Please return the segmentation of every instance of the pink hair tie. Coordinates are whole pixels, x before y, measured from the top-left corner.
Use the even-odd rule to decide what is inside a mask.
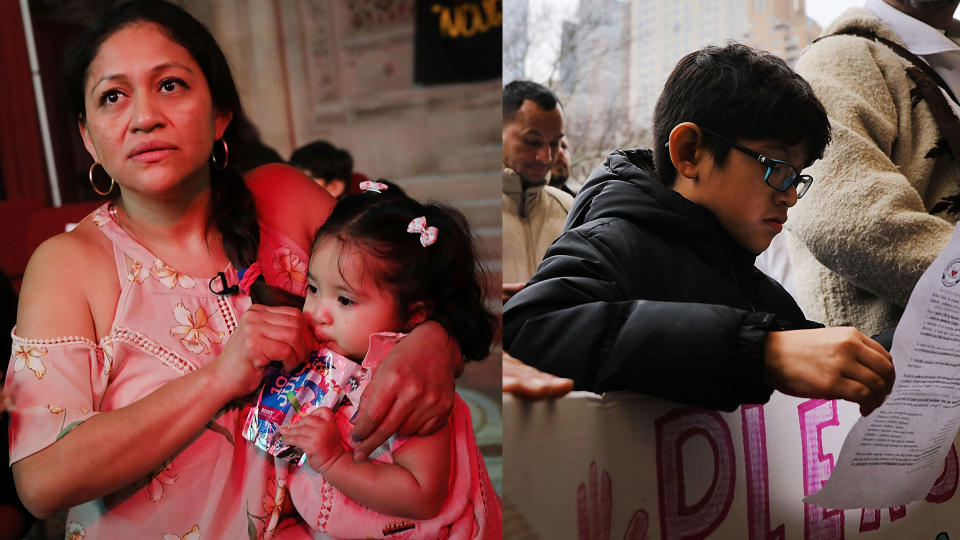
[[[359,183],[359,188],[364,192],[373,191],[371,192],[380,193],[388,189],[388,185],[380,182],[372,181],[363,181]]]
[[[407,227],[407,232],[412,233],[417,233],[421,234],[419,239],[422,246],[425,247],[432,245],[437,240],[438,230],[436,227],[431,226],[427,227],[427,222],[425,216],[421,216],[411,220]]]
[[[258,276],[262,275],[262,271],[258,262],[254,262],[251,266],[241,271],[239,286],[241,293],[250,296],[250,288],[257,278]]]

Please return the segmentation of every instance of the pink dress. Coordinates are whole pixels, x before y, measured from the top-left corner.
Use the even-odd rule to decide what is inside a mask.
[[[288,484],[294,505],[307,523],[319,531],[318,538],[381,538],[402,540],[423,539],[493,539],[502,537],[502,519],[500,502],[493,488],[479,450],[475,442],[469,409],[460,397],[455,395],[455,404],[450,419],[451,469],[448,494],[439,514],[428,520],[413,520],[389,516],[369,509],[354,501],[329,484],[323,477],[306,465],[290,474]],[[342,440],[350,444],[351,418],[357,409],[356,405],[374,370],[389,351],[403,336],[391,333],[381,333],[371,336],[369,349],[360,371],[352,380],[358,384],[347,389],[346,398],[334,415]],[[408,439],[392,438],[371,455],[371,459],[383,463],[393,463],[392,454]]]
[[[252,301],[246,296],[217,297],[208,290],[209,277],[185,276],[158,259],[124,232],[104,205],[91,214],[95,223],[113,244],[116,265],[122,290],[110,332],[97,343],[85,338],[64,336],[45,339],[21,339],[14,334],[13,352],[5,384],[17,401],[10,422],[10,463],[15,462],[47,447],[78,424],[98,413],[124,407],[173,379],[189,373],[216,358]],[[314,534],[292,506],[287,486],[289,477],[286,463],[268,459],[240,435],[249,405],[221,410],[195,440],[146,477],[123,490],[70,509],[67,521],[67,538],[102,539],[139,538],[176,539],[311,538]],[[282,235],[262,225],[259,260],[268,282],[303,295],[308,254]],[[235,268],[224,269],[229,284],[238,282]]]

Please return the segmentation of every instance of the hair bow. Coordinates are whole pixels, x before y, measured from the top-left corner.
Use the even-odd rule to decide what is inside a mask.
[[[366,180],[359,183],[359,188],[364,192],[370,191],[374,192],[379,193],[388,189],[388,185],[380,182]]]
[[[426,247],[433,244],[437,240],[438,230],[436,227],[431,226],[427,227],[427,222],[425,216],[421,216],[411,220],[407,227],[407,233],[420,233],[420,242],[423,247]]]

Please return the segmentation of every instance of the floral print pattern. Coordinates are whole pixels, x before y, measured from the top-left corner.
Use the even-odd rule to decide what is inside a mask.
[[[187,533],[182,536],[179,536],[175,534],[170,534],[168,533],[163,535],[163,540],[200,540],[200,530],[199,525],[195,525]]]
[[[104,376],[109,376],[112,370],[114,358],[114,344],[112,340],[106,339],[101,343],[101,348],[103,352],[103,368],[102,372]]]
[[[209,317],[202,306],[198,306],[195,314],[191,313],[183,303],[178,303],[174,310],[174,319],[181,324],[170,329],[171,336],[180,338],[181,345],[190,352],[197,354],[211,354],[211,342],[221,343],[224,336],[224,332],[218,332],[208,327]]]
[[[146,270],[143,266],[139,261],[134,261],[131,265],[128,271],[127,279],[138,284],[142,284],[147,276],[148,274]]]
[[[82,524],[76,521],[72,521],[66,526],[65,540],[82,540],[85,536],[85,530]]]
[[[105,213],[99,211],[94,214],[93,221],[99,228],[102,228],[106,223],[110,221],[110,217]]]
[[[171,486],[179,479],[179,475],[173,472],[172,463],[169,459],[151,476],[147,490],[150,500],[154,502],[158,502],[162,499],[164,491],[164,485]]]
[[[307,265],[298,255],[294,254],[290,248],[286,246],[282,246],[275,249],[273,263],[275,268],[288,279],[288,285],[292,287],[294,282],[305,283],[306,279]]]
[[[14,360],[15,358],[14,372],[21,372],[25,367],[33,371],[38,379],[42,379],[47,370],[39,358],[47,354],[47,349],[44,347],[29,345],[17,345],[13,350]]]
[[[16,422],[11,453],[24,456],[50,445],[59,437],[69,438],[71,431],[98,412],[113,410],[142,396],[143,388],[157,386],[180,374],[206,364],[223,347],[236,320],[250,306],[246,297],[216,297],[208,293],[205,280],[178,272],[131,238],[106,211],[106,205],[90,217],[113,246],[114,278],[125,295],[105,336],[53,336],[43,339],[14,338],[8,381],[16,388],[17,404],[13,412],[25,421]],[[232,539],[286,536],[288,523],[298,529],[309,527],[294,509],[286,469],[261,457],[242,440],[242,427],[250,404],[238,402],[229,407],[214,436],[200,436],[181,449],[170,462],[158,463],[133,482],[109,496],[73,507],[61,525],[65,539],[144,537],[156,540],[200,540],[204,537]],[[270,271],[268,284],[286,288],[288,279],[302,288],[305,281],[307,254],[299,246],[266,227],[261,230],[261,265]],[[138,534],[130,534],[130,523],[124,517],[133,515],[139,521]],[[273,259],[276,253],[285,274],[274,268]],[[235,269],[226,267],[233,283]],[[275,249],[286,244],[289,250]]]
[[[179,272],[159,259],[155,259],[152,267],[150,271],[151,275],[169,288],[172,289],[178,286],[185,289],[190,289],[194,287],[196,283],[193,279]]]
[[[263,508],[266,514],[266,525],[263,531],[263,538],[266,539],[272,538],[278,523],[286,495],[286,481],[283,477],[277,480],[275,476],[271,476],[268,480],[267,490],[262,499]]]

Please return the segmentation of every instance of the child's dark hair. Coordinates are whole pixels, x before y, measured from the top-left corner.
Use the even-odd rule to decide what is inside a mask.
[[[418,301],[426,301],[430,313],[428,319],[438,321],[459,344],[463,355],[468,360],[480,360],[488,354],[497,320],[485,307],[485,275],[479,263],[468,223],[462,213],[451,207],[435,203],[422,204],[407,196],[393,185],[381,193],[369,192],[349,195],[340,200],[315,237],[313,251],[325,239],[336,238],[341,246],[354,246],[375,257],[380,264],[370,265],[376,280],[395,296],[403,319],[408,319],[407,307]],[[427,226],[438,228],[435,243],[424,247],[420,241],[420,234],[406,232],[410,221],[421,216],[425,217]]]
[[[348,151],[338,148],[326,141],[318,140],[298,148],[291,154],[289,162],[293,166],[310,171],[311,176],[315,178],[321,178],[328,182],[339,179],[345,183],[350,181],[353,168],[353,159]]]
[[[725,46],[709,46],[689,54],[682,58],[669,76],[656,105],[653,118],[654,142],[654,163],[659,181],[668,186],[673,185],[676,175],[667,144],[671,130],[680,123],[689,122],[711,129],[732,140],[741,138],[774,140],[789,145],[805,142],[807,153],[806,167],[821,157],[830,137],[830,126],[825,110],[808,83],[777,56],[738,43],[730,43]],[[704,134],[707,147],[718,166],[723,165],[731,147],[722,141]]]

